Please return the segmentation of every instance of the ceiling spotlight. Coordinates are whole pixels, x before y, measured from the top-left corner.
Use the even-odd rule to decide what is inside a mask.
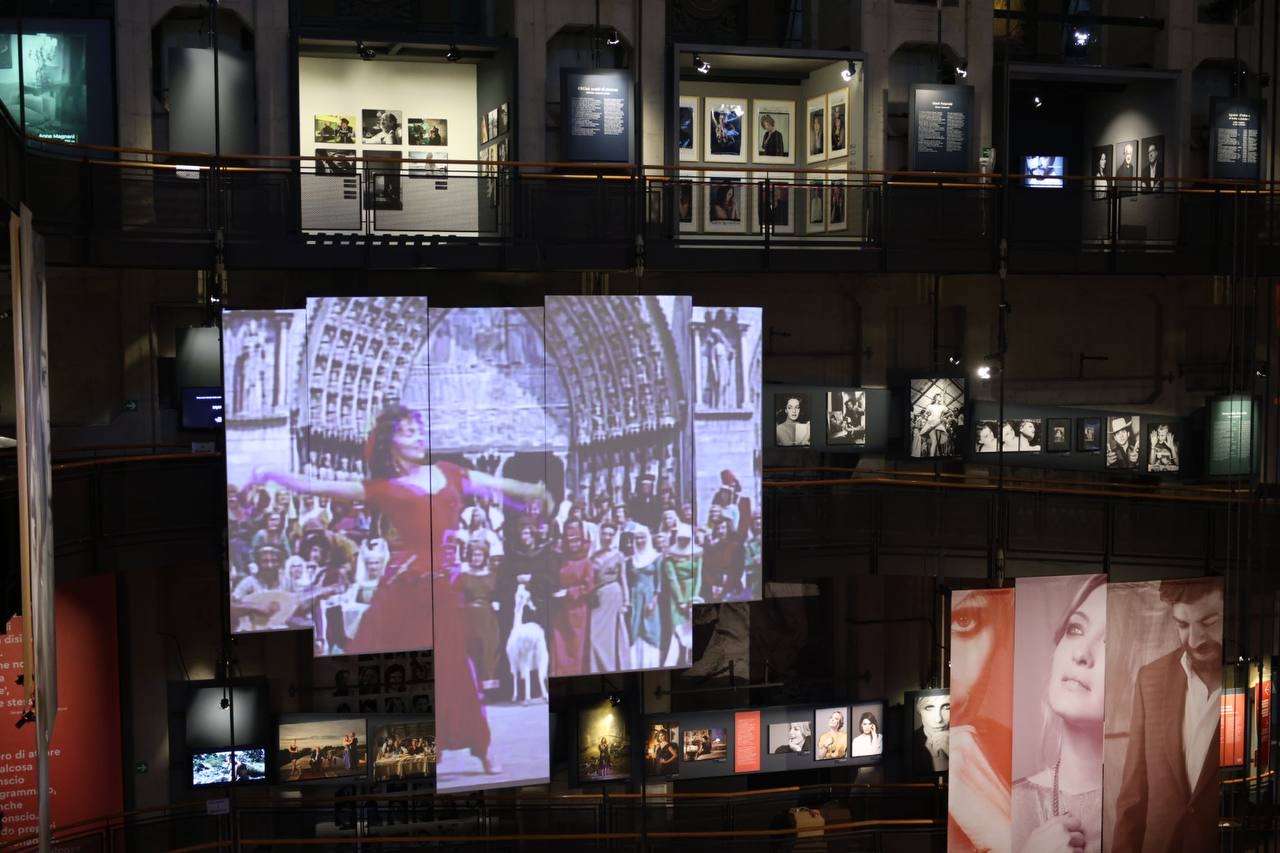
[[[612,693],[609,698],[610,702],[612,706],[616,707],[622,704],[623,698],[621,694],[617,693]]]
[[[1268,378],[1269,374],[1269,366],[1265,363],[1259,363],[1255,371],[1257,376],[1264,379]]]
[[[977,367],[976,373],[977,377],[982,380],[990,380],[993,371],[989,365],[984,364]]]
[[[371,61],[375,59],[377,55],[375,49],[368,47],[362,40],[357,42],[357,52],[361,59],[365,61]]]
[[[1084,48],[1088,46],[1092,40],[1092,34],[1088,29],[1078,28],[1073,31],[1072,37],[1075,46],[1079,48]]]
[[[709,74],[711,67],[710,63],[705,60],[699,55],[695,54],[693,61],[694,69],[699,73],[704,75]]]
[[[968,71],[966,63],[959,63],[955,65],[955,73],[957,78],[967,78]]]
[[[1038,109],[1042,107],[1044,103],[1039,95],[1034,95],[1032,99],[1032,103],[1034,108]]]
[[[461,53],[456,44],[451,44],[445,54],[445,59],[450,62],[458,62],[461,58]]]
[[[225,696],[220,699],[220,707],[223,711],[229,709],[230,705],[230,701],[228,697]]]
[[[949,356],[948,357],[948,362],[953,366],[959,366],[962,360],[960,356],[954,354]]]
[[[841,76],[844,81],[848,82],[852,80],[856,74],[856,66],[853,60],[848,60],[845,68],[841,72]]]
[[[616,46],[620,44],[621,40],[619,32],[614,28],[606,39],[606,44],[609,46]]]

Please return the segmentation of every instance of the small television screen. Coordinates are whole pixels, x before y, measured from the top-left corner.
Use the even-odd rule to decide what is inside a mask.
[[[223,428],[223,392],[222,388],[206,387],[182,389],[182,428],[190,430],[214,430]]]
[[[224,784],[257,782],[266,780],[266,749],[261,747],[232,750],[197,753],[192,754],[192,786],[199,787]]]
[[[1065,163],[1065,157],[1053,155],[1027,155],[1024,159],[1024,174],[1026,178],[1026,186],[1036,188],[1060,188],[1064,187]]]

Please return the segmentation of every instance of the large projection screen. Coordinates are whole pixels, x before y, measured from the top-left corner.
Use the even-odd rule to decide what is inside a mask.
[[[549,296],[546,300],[549,420],[566,428],[572,450],[568,457],[564,510],[556,519],[573,542],[567,543],[557,585],[564,594],[552,600],[551,675],[555,677],[661,667],[688,667],[692,662],[692,605],[705,601],[704,552],[695,540],[693,445],[690,387],[692,376],[689,296]],[[591,591],[592,577],[607,579],[602,589]]]
[[[555,502],[552,489],[562,480],[562,462],[551,463],[548,446],[563,446],[562,436],[548,439],[545,370],[547,360],[541,308],[438,308],[431,311],[427,394],[405,402],[430,401],[430,515],[434,529],[435,657],[437,742],[440,749],[436,788],[441,792],[545,783],[549,778],[549,750],[547,613],[555,620],[557,583],[552,574],[550,522]],[[421,420],[394,424],[393,441],[421,427]]]
[[[703,599],[708,603],[760,599],[762,559],[761,487],[762,467],[762,309],[755,307],[696,307],[692,308],[691,337],[694,374],[694,444],[696,467],[695,514],[703,535]]]
[[[228,509],[233,633],[310,629],[317,657],[435,649],[439,791],[458,791],[542,783],[549,777],[547,678],[690,666],[692,662],[694,604],[759,599],[761,582],[761,311],[757,308],[693,308],[689,296],[550,296],[542,307],[429,308],[426,297],[321,297],[308,299],[305,310],[229,311],[224,314],[224,381],[227,397]]]

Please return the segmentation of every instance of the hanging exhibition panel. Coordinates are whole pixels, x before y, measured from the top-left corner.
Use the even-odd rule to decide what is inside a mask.
[[[917,84],[911,85],[909,107],[909,162],[912,171],[969,172],[973,165],[972,149],[974,89],[969,85]]]
[[[690,665],[693,603],[754,600],[760,596],[760,309],[739,307],[693,308],[688,297],[638,297],[550,297],[545,307],[429,309],[425,297],[309,298],[306,310],[225,312],[224,319],[230,587],[233,633],[311,629],[316,655],[401,655],[434,648],[432,682],[410,698],[435,711],[436,789],[454,791],[538,783],[549,776],[547,678]],[[333,670],[332,706],[371,712],[405,710],[409,661],[387,663],[375,697],[365,697],[364,662],[354,696],[350,670]]]
[[[1111,632],[1106,665],[1104,791],[1104,852],[1168,848],[1177,841],[1186,849],[1210,849],[1218,844],[1219,765],[1218,732],[1221,712],[1224,596],[1221,578],[1204,578],[1111,584],[1108,588],[1107,619]]]
[[[629,71],[609,69],[561,69],[561,159],[568,162],[630,162],[633,136],[632,119],[632,79]]]
[[[1013,657],[1015,628],[1014,589],[1004,588],[989,590],[960,590],[952,594],[950,635],[951,669],[951,708],[947,850],[951,853],[1011,849],[1012,765]]]
[[[1258,100],[1234,98],[1211,98],[1209,135],[1210,149],[1209,176],[1215,178],[1256,181],[1261,178],[1264,133],[1262,123],[1266,104]]]

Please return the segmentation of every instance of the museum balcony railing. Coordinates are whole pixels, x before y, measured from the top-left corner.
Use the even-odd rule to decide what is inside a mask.
[[[419,849],[552,851],[565,850],[680,851],[692,848],[729,851],[932,851],[944,842],[947,793],[945,782],[886,784],[831,783],[729,792],[630,793],[625,790],[563,794],[495,792],[465,795],[435,795],[427,782],[415,790],[396,792],[314,788],[289,799],[261,790],[213,790],[209,796],[228,799],[222,809],[198,801],[113,815],[56,828],[53,839],[56,849],[108,853],[115,850],[226,851],[308,848],[333,851]],[[1276,814],[1258,804],[1256,794],[1273,782],[1271,771],[1256,776],[1223,779],[1222,850],[1275,851]],[[0,850],[35,850],[35,837],[22,834],[0,843]],[[797,829],[791,818],[792,809],[806,809],[807,825]]]
[[[32,140],[25,150],[8,119],[0,123],[0,197],[12,210],[23,197],[32,209],[52,265],[208,268],[220,252],[227,269],[412,268],[495,270],[645,269],[717,272],[889,272],[992,273],[1000,267],[1003,246],[1011,274],[1179,274],[1280,273],[1280,184],[1215,182],[1167,177],[1155,189],[1067,176],[1058,189],[1029,186],[1024,178],[990,174],[847,171],[800,167],[705,166],[693,171],[667,166],[361,158],[344,159],[284,156],[211,157],[205,154],[70,145]]]

